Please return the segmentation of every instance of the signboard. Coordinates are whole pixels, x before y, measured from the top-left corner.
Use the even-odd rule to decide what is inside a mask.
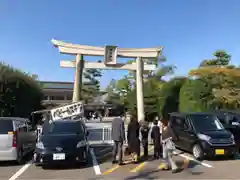
[[[117,62],[117,46],[105,46],[104,61],[105,64],[116,64]]]
[[[64,106],[52,109],[51,111],[52,121],[70,117],[83,114],[84,113],[83,104],[82,102],[79,102],[75,103]]]

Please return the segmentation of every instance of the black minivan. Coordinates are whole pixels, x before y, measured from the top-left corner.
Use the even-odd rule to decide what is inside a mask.
[[[237,152],[237,148],[235,142],[234,137],[231,132],[225,129],[221,123],[215,115],[211,113],[170,113],[170,125],[176,134],[179,138],[179,140],[175,142],[176,147],[185,151],[192,152],[196,159],[203,159],[207,157],[210,158],[218,156],[225,156],[233,158]]]
[[[71,163],[69,164],[82,162],[87,163],[88,161],[89,145],[87,135],[88,137],[88,132],[86,128],[84,123],[80,120],[64,119],[66,120],[58,120],[50,122],[45,122],[42,129],[42,133],[39,140],[36,145],[34,156],[34,160],[36,165],[41,165],[43,166],[48,164]]]
[[[238,111],[220,110],[216,111],[214,111],[214,113],[218,118],[225,128],[226,129],[228,130],[234,135],[235,141],[239,149],[240,149],[240,112]]]

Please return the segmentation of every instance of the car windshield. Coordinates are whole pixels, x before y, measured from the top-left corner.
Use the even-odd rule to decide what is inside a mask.
[[[45,123],[43,126],[43,133],[44,135],[49,134],[83,134],[84,132],[82,125],[78,122],[54,122],[50,123]]]
[[[240,115],[238,114],[234,116],[236,117],[232,120],[235,122],[240,122]]]
[[[200,115],[190,115],[189,117],[191,120],[192,124],[197,132],[212,131],[221,130],[225,128],[223,126],[216,116],[212,115],[204,115],[198,114]]]

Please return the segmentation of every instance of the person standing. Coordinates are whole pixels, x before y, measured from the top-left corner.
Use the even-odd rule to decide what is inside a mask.
[[[160,131],[160,155],[161,159],[163,156],[162,153],[163,151],[162,148],[163,150],[162,145],[162,138],[163,126],[163,122],[160,120],[158,120],[158,124]]]
[[[139,161],[140,155],[140,145],[139,134],[140,126],[136,117],[134,115],[131,119],[130,123],[128,125],[127,137],[128,141],[128,145],[129,151],[130,151],[135,163],[137,163]]]
[[[156,120],[155,119],[153,123],[154,125],[152,129],[151,136],[152,140],[153,138],[154,152],[154,158],[156,159],[160,158],[161,154],[160,155],[161,149],[161,142],[160,129],[158,125],[158,121]]]
[[[112,121],[112,139],[114,142],[112,162],[113,164],[117,163],[116,157],[118,153],[119,156],[118,163],[119,165],[123,165],[123,144],[125,140],[125,132],[124,121],[119,116]]]
[[[173,173],[177,173],[181,171],[182,169],[178,167],[176,163],[173,159],[173,153],[175,149],[175,145],[174,145],[173,141],[177,141],[178,139],[178,138],[171,127],[169,123],[169,122],[165,125],[164,126],[162,134],[162,138],[163,152],[163,157],[165,161],[166,167],[163,169],[166,169],[171,168],[172,172]]]
[[[142,139],[142,143],[144,154],[144,158],[147,159],[148,157],[148,141],[149,127],[147,122],[145,121],[143,122],[141,122],[141,126],[140,130]]]

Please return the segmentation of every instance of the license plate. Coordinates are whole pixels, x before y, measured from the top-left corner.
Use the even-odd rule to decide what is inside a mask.
[[[53,160],[65,160],[65,154],[63,153],[59,153],[57,154],[53,154]]]
[[[215,152],[216,155],[224,155],[225,153],[224,149],[216,149]]]

